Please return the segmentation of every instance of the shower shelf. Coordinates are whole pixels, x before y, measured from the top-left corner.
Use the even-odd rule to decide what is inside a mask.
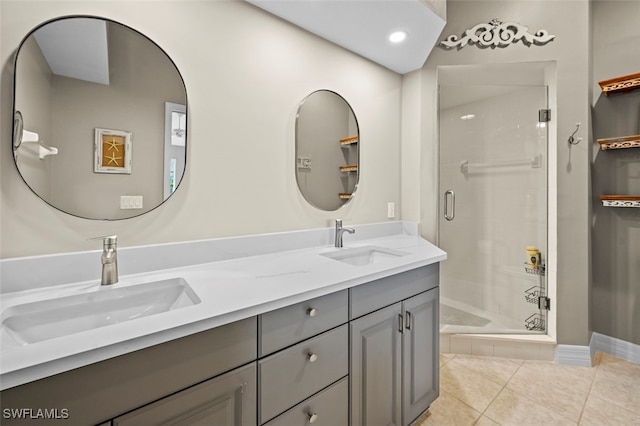
[[[527,330],[534,331],[545,331],[545,320],[543,316],[537,313],[532,315],[525,320],[525,326]]]
[[[530,265],[529,264],[525,262],[524,267],[525,272],[529,274],[544,276],[545,275],[546,267],[543,263],[537,268],[533,268],[526,265]]]
[[[539,303],[539,299],[542,295],[541,287],[535,286],[525,290],[525,298],[527,302],[533,304],[538,305]]]

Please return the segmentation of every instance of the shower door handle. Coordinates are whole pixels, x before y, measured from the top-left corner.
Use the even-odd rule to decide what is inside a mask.
[[[453,190],[447,190],[444,194],[444,218],[448,221],[452,221],[455,217],[455,194]],[[451,200],[450,205],[449,204],[449,199]],[[449,214],[449,206],[451,210]]]

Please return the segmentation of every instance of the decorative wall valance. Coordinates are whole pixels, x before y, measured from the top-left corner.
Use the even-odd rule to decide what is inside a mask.
[[[439,43],[446,48],[452,48],[456,47],[460,49],[464,47],[468,44],[477,44],[480,48],[492,47],[505,47],[511,44],[519,41],[528,46],[532,44],[539,45],[543,45],[554,39],[556,35],[549,35],[546,30],[539,30],[534,34],[528,33],[528,27],[517,23],[509,22],[504,22],[497,18],[495,18],[488,23],[479,24],[465,31],[463,36],[459,38],[455,35],[451,35]]]

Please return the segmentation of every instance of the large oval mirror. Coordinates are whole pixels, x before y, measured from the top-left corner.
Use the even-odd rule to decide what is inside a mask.
[[[319,90],[312,93],[304,99],[299,107],[296,122],[296,175],[298,187],[306,200],[314,206],[325,211],[335,211],[352,198],[357,187],[359,174],[359,128],[354,112],[344,98],[330,90]]]
[[[110,220],[129,218],[148,212],[161,204],[174,192],[183,176],[186,160],[186,92],[183,80],[175,65],[161,48],[141,33],[123,25],[106,19],[90,17],[66,17],[43,24],[31,32],[22,42],[16,55],[14,93],[14,115],[22,120],[15,120],[13,144],[15,163],[24,181],[39,197],[52,206],[67,213],[84,218]],[[16,128],[21,123],[22,131]]]

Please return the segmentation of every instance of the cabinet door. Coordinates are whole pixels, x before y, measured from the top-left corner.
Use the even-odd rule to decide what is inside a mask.
[[[383,309],[369,314],[351,322],[351,425],[356,426],[378,425],[393,426],[401,426],[401,354],[402,306],[400,302]]]
[[[403,302],[405,317],[405,331],[403,339],[403,424],[408,425],[423,413],[438,396],[439,390],[439,288],[428,291],[413,297]]]
[[[199,426],[217,425],[224,426],[256,426],[256,367],[253,363],[215,378],[117,418],[113,422],[114,426],[130,426],[137,425],[144,426],[160,424]]]

